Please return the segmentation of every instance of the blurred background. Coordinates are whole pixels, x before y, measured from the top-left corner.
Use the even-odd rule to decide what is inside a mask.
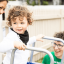
[[[34,5],[32,6],[37,5],[64,5],[64,0],[8,0],[11,1],[20,1],[25,2],[29,5]]]

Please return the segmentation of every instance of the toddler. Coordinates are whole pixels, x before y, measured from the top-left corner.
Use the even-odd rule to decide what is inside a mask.
[[[14,7],[9,10],[9,14],[7,19],[8,21],[8,27],[9,25],[11,30],[10,33],[7,34],[7,35],[2,42],[3,43],[6,45],[7,44],[6,48],[4,50],[4,48],[1,50],[0,51],[5,52],[6,52],[6,55],[3,61],[3,64],[10,64],[10,61],[12,49],[17,48],[18,48],[15,53],[14,62],[14,64],[27,64],[27,62],[29,55],[29,51],[24,49],[27,47],[25,46],[28,46],[33,43],[37,41],[35,40],[40,41],[44,41],[42,39],[43,35],[38,35],[35,37],[36,36],[29,38],[28,30],[27,32],[27,27],[32,24],[33,21],[31,15],[32,17],[32,15],[26,7],[16,6]]]

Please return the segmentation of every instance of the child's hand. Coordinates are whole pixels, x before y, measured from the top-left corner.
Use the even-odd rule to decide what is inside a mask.
[[[36,36],[36,40],[39,41],[43,42],[43,39],[41,38],[45,37],[41,34],[40,34]]]
[[[20,42],[16,42],[18,41],[14,42],[14,47],[19,49],[20,50],[25,50],[26,46],[24,43]]]

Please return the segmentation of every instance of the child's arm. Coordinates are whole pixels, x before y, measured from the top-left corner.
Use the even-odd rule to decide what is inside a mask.
[[[0,52],[7,52],[7,51],[12,49],[17,48],[20,50],[25,50],[26,46],[24,43],[20,42],[14,42],[10,41],[12,42],[1,42],[0,45]]]
[[[3,40],[2,42],[0,42],[0,52],[6,52],[15,48],[18,48],[19,50],[24,50],[26,46],[22,42],[20,42],[17,40],[17,36],[16,33],[13,32],[8,33],[7,36]],[[16,40],[17,40],[17,41]],[[16,42],[15,42],[16,41]],[[17,42],[18,41],[18,42]]]
[[[45,37],[41,34],[38,35],[30,38],[28,43],[29,45],[37,41],[39,41],[43,42],[43,39],[41,38]]]
[[[10,38],[7,38],[1,42],[0,45],[0,52],[5,52],[12,49],[17,48],[20,50],[25,50],[26,46],[24,43],[20,42],[14,42],[10,40],[8,39]],[[44,41],[42,39],[43,35],[41,33],[39,36],[38,34],[35,38],[35,36],[29,39],[29,44],[33,43],[37,41]]]

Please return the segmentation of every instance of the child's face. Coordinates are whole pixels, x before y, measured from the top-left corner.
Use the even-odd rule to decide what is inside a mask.
[[[55,56],[60,59],[61,59],[63,54],[64,46],[62,42],[54,41],[55,45],[54,43],[55,47],[52,48],[54,48]],[[56,45],[57,45],[57,46],[56,47]]]
[[[12,25],[13,30],[19,34],[24,34],[24,33],[27,29],[28,25],[29,25],[26,17],[25,16],[21,22],[18,17],[17,17],[15,21],[12,21],[11,25]]]

